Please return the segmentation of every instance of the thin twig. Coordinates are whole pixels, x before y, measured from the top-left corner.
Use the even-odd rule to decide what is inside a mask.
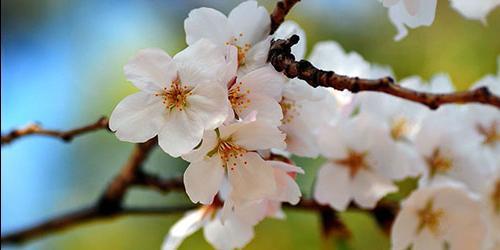
[[[406,88],[394,83],[393,79],[389,77],[372,80],[346,76],[337,74],[332,71],[324,71],[313,66],[310,62],[305,60],[295,61],[295,58],[291,52],[291,47],[299,41],[298,35],[294,35],[286,40],[281,39],[273,41],[269,54],[268,60],[274,66],[277,71],[282,72],[289,78],[298,78],[304,80],[314,87],[322,86],[325,87],[331,87],[338,90],[348,90],[354,93],[362,91],[368,91],[381,92],[425,105],[431,109],[436,109],[442,105],[454,103],[479,103],[491,105],[500,109],[500,97],[491,93],[487,87],[482,87],[468,91],[445,94],[439,94],[420,92]]]
[[[283,22],[285,17],[291,9],[296,3],[300,1],[301,0],[282,0],[277,2],[276,6],[271,15],[271,29],[270,34],[272,35]]]
[[[77,128],[65,131],[54,130],[50,130],[42,128],[39,124],[30,124],[25,127],[20,129],[14,130],[6,134],[1,136],[1,145],[7,144],[17,139],[30,135],[41,135],[58,138],[66,142],[70,141],[75,137],[86,133],[108,128],[108,118],[102,117],[94,123]]]

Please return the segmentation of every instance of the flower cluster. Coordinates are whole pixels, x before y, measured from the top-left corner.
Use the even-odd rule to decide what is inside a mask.
[[[352,204],[365,209],[373,208],[388,194],[398,191],[397,181],[407,178],[418,178],[418,188],[403,202],[392,232],[392,249],[441,249],[446,245],[454,249],[493,249],[500,246],[500,115],[499,109],[476,105],[451,105],[434,112],[421,105],[379,93],[354,94],[320,87],[314,88],[302,80],[288,79],[266,62],[271,40],[298,34],[301,42],[292,51],[298,60],[305,57],[305,39],[303,30],[293,21],[284,22],[274,35],[270,35],[270,18],[268,12],[254,1],[240,3],[228,16],[210,8],[200,8],[191,11],[184,24],[188,47],[172,57],[159,49],[143,49],[124,67],[125,75],[140,91],[127,97],[118,104],[110,117],[110,127],[119,139],[131,142],[144,142],[157,136],[161,150],[174,157],[181,157],[190,163],[183,177],[186,192],[192,202],[202,204],[199,208],[189,212],[170,229],[163,246],[163,250],[176,249],[187,236],[202,228],[206,239],[217,249],[243,248],[252,238],[254,226],[267,217],[284,218],[281,203],[297,204],[302,196],[295,176],[305,172],[286,158],[291,154],[306,157],[321,157],[326,161],[317,174],[313,197],[315,201],[339,211],[344,211]],[[342,74],[370,78],[392,75],[391,68],[368,63],[356,52],[347,53],[333,40],[315,45],[308,60],[316,66]],[[449,77],[441,73],[426,83],[417,76],[400,80],[402,86],[428,92],[453,92],[454,88]],[[393,10],[404,4],[411,16],[424,10],[427,4],[435,9],[435,1],[387,1],[383,2]],[[472,87],[487,86],[498,95],[500,84],[500,74],[487,76]]]
[[[429,26],[433,23],[435,16],[437,0],[379,0],[385,7],[389,8],[389,16],[391,21],[398,30],[398,34],[395,36],[395,40],[401,40],[408,35],[407,27],[412,28],[423,26]],[[478,20],[485,24],[486,24],[486,16],[494,9],[500,5],[500,0],[483,0],[479,1],[461,0],[450,0],[451,7],[454,9],[467,19]]]

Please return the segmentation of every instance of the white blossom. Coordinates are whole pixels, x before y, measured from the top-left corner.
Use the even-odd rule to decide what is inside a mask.
[[[203,38],[209,39],[222,48],[226,46],[233,46],[237,48],[238,62],[240,69],[246,72],[264,65],[266,62],[270,45],[270,37],[268,36],[270,31],[270,19],[269,14],[265,8],[258,5],[256,1],[245,1],[240,4],[231,11],[227,17],[215,9],[205,7],[192,10],[184,23],[187,44],[190,45]]]
[[[247,120],[219,127],[217,131],[210,130],[205,132],[202,143],[199,148],[182,157],[191,162],[184,174],[184,182],[187,194],[194,203],[210,204],[220,188],[226,172],[229,180],[231,191],[231,196],[240,203],[262,199],[273,194],[276,190],[276,183],[273,177],[273,168],[263,160],[256,150],[285,147],[284,136],[277,128],[264,121],[258,120],[253,117]]]
[[[491,174],[493,170],[492,162],[485,151],[481,149],[478,144],[471,140],[467,133],[467,129],[466,114],[463,109],[457,108],[450,109],[441,109],[428,115],[423,121],[420,130],[415,139],[415,146],[424,164],[422,176],[420,180],[420,185],[426,185],[442,179],[452,179],[464,183],[471,191],[478,192],[483,189],[484,181]]]
[[[397,191],[397,187],[393,184],[393,180],[405,178],[411,171],[399,162],[396,156],[399,154],[398,149],[385,127],[378,123],[376,119],[366,114],[361,114],[345,120],[339,120],[337,124],[323,127],[318,135],[321,153],[327,158],[327,162],[318,170],[314,195],[315,200],[322,204],[327,204],[336,209],[342,211],[346,209],[352,199],[361,208],[373,208],[379,200],[389,193]]]
[[[488,183],[485,188],[481,195],[484,212],[487,219],[488,233],[487,245],[487,249],[496,250],[500,248],[500,161],[497,161],[496,170],[490,179],[484,180]]]
[[[218,72],[226,66],[225,56],[215,50],[215,45],[207,40],[203,39],[183,50],[172,58],[166,53],[158,49],[146,49],[139,52],[124,68],[126,78],[142,91],[124,98],[116,107],[110,117],[110,129],[116,132],[116,136],[121,140],[132,142],[143,142],[158,135],[159,146],[167,153],[175,157],[189,152],[199,143],[205,129],[215,129],[226,119],[228,106],[227,92],[221,85]]]
[[[396,218],[392,228],[391,239],[393,250],[407,250],[411,245],[413,250],[439,250],[443,249],[460,250],[480,250],[484,243],[486,228],[480,212],[480,202],[477,196],[473,195],[462,186],[451,182],[447,182],[436,185],[418,189],[411,194],[407,199],[402,202],[401,209]]]

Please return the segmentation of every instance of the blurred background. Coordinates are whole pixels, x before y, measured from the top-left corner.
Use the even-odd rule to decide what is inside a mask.
[[[227,13],[240,2],[215,0],[165,1],[156,0],[138,1],[94,0],[69,1],[59,0],[1,0],[1,133],[29,122],[40,122],[48,128],[70,128],[95,121],[102,115],[109,115],[114,107],[123,97],[137,90],[124,79],[122,67],[140,48],[159,47],[173,55],[185,47],[183,23],[190,9],[205,6],[213,7]],[[448,72],[458,88],[462,90],[486,74],[497,72],[496,59],[500,52],[500,8],[491,13],[486,26],[479,22],[466,20],[450,8],[448,1],[439,1],[434,26],[410,30],[409,36],[399,43],[392,40],[397,31],[389,21],[386,11],[376,0],[304,0],[295,7],[288,18],[297,21],[306,31],[309,50],[317,41],[335,39],[348,51],[357,51],[368,61],[392,66],[398,79],[416,74],[428,79],[435,73]],[[118,141],[111,133],[97,132],[78,138],[69,145],[50,138],[30,137],[1,148],[1,234],[31,225],[50,217],[92,203],[125,161],[133,145]],[[159,249],[164,236],[170,227],[181,215],[162,216],[135,216],[88,224],[16,247],[1,247],[8,249]],[[256,237],[245,249],[316,249],[320,247],[320,227],[317,214],[287,209],[287,221],[267,219],[256,227]],[[349,241],[339,243],[339,249],[388,249],[389,241],[369,216],[363,213],[346,212],[340,215],[354,235]],[[127,196],[127,203],[137,205],[169,205],[189,202],[185,194],[173,193],[165,196],[149,191],[135,189]],[[147,170],[165,177],[181,175],[187,165],[180,160],[172,159],[157,150],[147,164]],[[296,159],[297,163],[306,169],[307,174],[298,178],[305,196],[309,196],[314,175],[322,160]],[[186,240],[180,249],[212,249],[199,232]],[[275,4],[274,0],[259,0],[270,11]]]

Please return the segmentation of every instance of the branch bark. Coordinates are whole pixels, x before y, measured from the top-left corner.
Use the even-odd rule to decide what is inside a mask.
[[[436,109],[445,104],[458,103],[480,103],[494,106],[500,109],[500,97],[496,96],[490,92],[488,88],[482,87],[468,91],[446,94],[439,94],[420,92],[406,88],[394,83],[393,79],[389,77],[372,80],[340,75],[332,71],[324,71],[313,66],[310,62],[305,60],[295,61],[295,57],[291,52],[291,47],[299,41],[298,35],[294,35],[286,40],[281,39],[273,41],[269,53],[268,61],[272,64],[277,71],[282,72],[289,78],[293,78],[297,77],[305,81],[310,85],[314,87],[322,86],[325,87],[331,87],[338,90],[348,90],[354,93],[362,91],[371,91],[384,93],[422,104],[432,109]]]
[[[300,1],[301,0],[282,0],[277,2],[276,6],[271,15],[271,29],[270,34],[272,35],[283,22],[285,17],[291,9],[296,3]]]
[[[65,131],[54,130],[50,130],[42,128],[39,124],[30,124],[25,127],[20,129],[14,130],[6,134],[1,136],[1,146],[8,144],[20,138],[31,135],[41,135],[58,138],[66,142],[70,142],[74,138],[83,134],[103,129],[107,129],[109,121],[107,117],[101,117],[94,123],[73,129]]]

